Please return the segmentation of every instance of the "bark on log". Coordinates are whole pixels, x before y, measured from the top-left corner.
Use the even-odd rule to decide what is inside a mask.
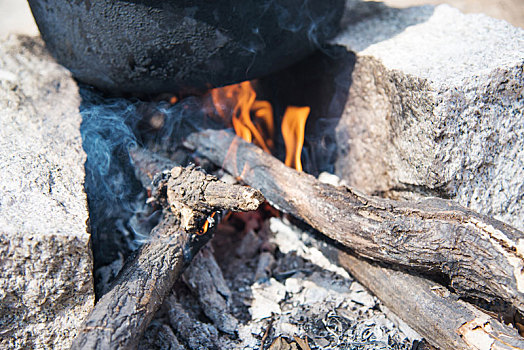
[[[153,229],[150,239],[128,261],[114,282],[111,288],[97,303],[73,343],[72,349],[107,349],[134,348],[174,283],[199,249],[209,240],[211,234],[200,235],[198,231],[211,212],[219,209],[249,210],[256,209],[264,199],[258,191],[240,185],[226,185],[192,167],[185,168],[175,167],[170,171],[162,172],[155,180],[157,187],[155,191],[160,202],[165,204],[162,221]],[[216,193],[221,190],[225,200],[221,203]],[[232,198],[238,198],[242,201],[232,203]],[[140,162],[134,162],[140,168]]]
[[[168,207],[180,216],[182,228],[189,230],[199,229],[212,212],[224,209],[235,211],[247,211],[256,210],[263,199],[260,192],[248,187],[228,184],[219,180],[215,177],[199,170],[193,165],[184,168],[176,165],[168,159],[143,149],[135,149],[130,153],[138,172],[137,176],[145,186],[153,185],[152,194],[160,203],[164,207]]]
[[[434,198],[417,201],[401,202],[363,195],[351,188],[336,187],[322,183],[312,176],[286,167],[283,163],[260,149],[225,131],[207,131],[189,136],[186,144],[249,185],[260,190],[274,206],[301,219],[327,236],[354,250],[358,255],[375,260],[433,273],[443,274],[449,278],[450,284],[460,296],[479,297],[489,301],[504,300],[524,312],[524,234],[502,222],[477,214],[450,201]]]
[[[432,345],[442,350],[495,350],[524,349],[524,339],[518,333],[516,329],[506,325],[498,320],[481,311],[470,304],[458,299],[457,295],[449,292],[446,288],[438,285],[424,278],[408,274],[402,271],[385,268],[358,258],[328,244],[319,244],[319,249],[335,263],[343,267],[352,274],[355,278],[380,299],[382,303],[422,336]]]

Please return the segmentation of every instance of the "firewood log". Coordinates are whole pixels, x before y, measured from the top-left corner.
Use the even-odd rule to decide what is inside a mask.
[[[194,167],[175,167],[168,171],[162,171],[162,166],[144,151],[136,150],[134,154],[135,165],[144,176],[140,176],[145,182],[149,178],[155,178],[153,191],[159,203],[163,205],[163,219],[153,230],[148,241],[128,260],[108,291],[96,304],[73,343],[72,349],[107,349],[134,348],[175,282],[200,248],[209,240],[211,234],[199,231],[214,211],[221,210],[247,211],[256,209],[263,200],[262,195],[256,190],[243,186],[226,184],[209,175],[205,174]],[[162,160],[165,165],[170,163]],[[155,172],[160,172],[156,177]]]
[[[399,270],[389,269],[358,258],[332,245],[326,245],[334,262],[348,270],[355,278],[380,299],[383,304],[421,335],[432,345],[442,350],[473,350],[484,349],[495,350],[524,349],[524,338],[520,336],[516,329],[491,316],[470,304],[459,299],[457,295],[449,292],[446,288],[421,277],[409,274]]]
[[[445,287],[428,279],[396,269],[387,268],[348,253],[346,248],[315,232],[305,232],[280,219],[272,219],[271,230],[276,234],[285,237],[287,246],[296,249],[297,254],[307,259],[320,253],[333,264],[342,267],[382,301],[379,307],[409,338],[419,340],[422,335],[424,341],[417,344],[416,349],[436,350],[435,348],[442,350],[495,350],[524,349],[524,341],[515,328],[500,321],[499,314],[485,312],[459,298]],[[506,319],[514,322],[513,315],[505,314]],[[411,329],[406,328],[406,323]]]
[[[449,284],[460,296],[507,302],[522,312],[524,308],[524,234],[510,226],[491,218],[481,215],[448,200],[432,198],[416,201],[396,201],[365,195],[352,188],[334,186],[322,183],[312,176],[287,167],[279,160],[226,131],[208,130],[188,137],[185,144],[251,186],[260,190],[269,202],[279,209],[300,218],[309,225],[363,257],[431,274],[436,274],[449,280]]]

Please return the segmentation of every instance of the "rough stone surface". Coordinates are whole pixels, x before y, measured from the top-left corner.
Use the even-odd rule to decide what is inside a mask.
[[[0,348],[61,349],[69,348],[77,328],[94,304],[92,273],[92,260],[86,222],[88,218],[86,197],[83,186],[85,156],[81,144],[78,88],[68,71],[54,62],[44,48],[42,41],[37,38],[11,36],[0,43],[0,266]]]
[[[337,174],[351,185],[367,192],[399,197],[405,197],[418,194],[449,197],[470,208],[524,229],[524,115],[524,30],[513,27],[505,22],[482,15],[465,15],[447,5],[399,9],[386,8],[350,27],[332,42],[356,53],[357,58],[351,77],[352,81],[347,102],[336,132],[339,151],[336,167]]]

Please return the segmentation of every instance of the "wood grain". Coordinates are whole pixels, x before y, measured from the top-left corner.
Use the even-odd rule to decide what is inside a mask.
[[[279,209],[301,219],[330,238],[348,247],[360,256],[410,269],[442,275],[449,280],[449,284],[460,296],[482,298],[488,301],[504,301],[524,312],[524,233],[494,219],[480,215],[451,201],[435,198],[418,201],[395,201],[365,195],[352,188],[334,186],[322,183],[312,176],[289,168],[272,156],[226,131],[209,130],[189,136],[185,144],[251,186],[260,190],[269,202]]]

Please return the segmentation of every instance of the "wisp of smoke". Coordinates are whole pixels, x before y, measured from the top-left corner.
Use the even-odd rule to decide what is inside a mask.
[[[96,267],[107,265],[122,255],[126,255],[147,240],[149,231],[160,217],[156,213],[144,219],[146,194],[136,175],[129,152],[134,147],[149,147],[154,151],[166,154],[177,149],[184,137],[193,132],[207,128],[224,127],[219,123],[207,116],[204,97],[188,97],[173,105],[166,102],[147,102],[122,98],[107,98],[90,88],[85,87],[81,89],[82,102],[79,110],[82,116],[81,132],[84,150],[88,157],[85,165],[86,177],[85,187],[87,195],[90,214],[90,226]]]
[[[134,234],[127,224],[129,219],[138,208],[144,195],[143,190],[135,176],[129,157],[129,149],[137,144],[135,133],[136,127],[139,120],[136,110],[136,103],[125,99],[105,99],[97,93],[87,88],[81,88],[82,101],[80,111],[82,118],[81,131],[83,147],[87,155],[85,166],[86,175],[85,188],[87,195],[90,214],[90,226],[96,267],[104,265],[118,258],[118,253],[127,254],[133,246]]]

